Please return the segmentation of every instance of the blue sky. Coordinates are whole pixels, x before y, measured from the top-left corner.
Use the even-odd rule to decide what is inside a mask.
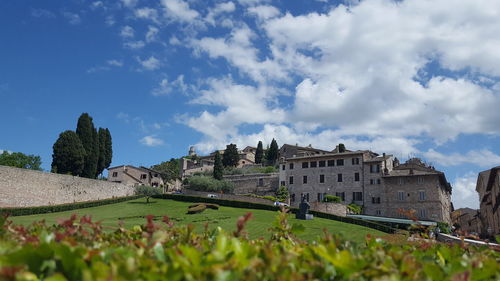
[[[453,201],[456,207],[478,207],[477,196],[474,191],[477,173],[500,164],[500,2],[483,0],[393,1],[389,0],[303,1],[230,0],[218,1],[184,0],[61,1],[28,1],[6,0],[0,2],[0,109],[0,150],[17,151],[41,156],[44,170],[50,170],[52,146],[61,131],[75,128],[77,119],[82,112],[89,112],[96,126],[109,128],[113,136],[114,152],[113,165],[127,164],[148,166],[186,154],[189,147],[194,144],[201,155],[233,141],[241,147],[276,138],[279,144],[290,143],[332,149],[341,141],[350,149],[370,149],[380,153],[391,153],[404,160],[411,156],[421,157],[444,172],[454,188]]]

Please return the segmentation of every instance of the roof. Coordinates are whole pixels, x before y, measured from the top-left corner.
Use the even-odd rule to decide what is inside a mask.
[[[121,166],[110,167],[106,169],[109,170],[125,167],[126,167],[138,170],[143,170],[152,172],[156,173],[160,173],[159,172],[142,166],[138,167],[136,167],[132,165],[119,165]]]
[[[386,174],[382,176],[385,177],[392,177],[411,176],[416,176],[433,175],[437,175],[442,174],[442,172],[434,171],[422,171],[409,169],[405,169],[403,170],[393,170],[388,173],[390,174]]]
[[[349,152],[337,153],[333,153],[329,152],[325,154],[310,155],[304,156],[300,156],[287,158],[287,160],[298,160],[316,158],[324,158],[335,157],[339,158],[343,156],[358,155],[365,153],[369,151],[364,151],[360,150],[358,151]]]
[[[287,147],[292,147],[303,150],[311,151],[315,151],[327,153],[330,153],[330,151],[323,150],[321,149],[317,149],[310,146],[308,147],[304,147],[296,145],[285,144],[284,143],[280,149],[281,151],[284,147],[289,146]]]
[[[386,155],[384,156],[378,156],[371,159],[366,160],[363,162],[382,162],[382,161],[390,159],[393,155]]]

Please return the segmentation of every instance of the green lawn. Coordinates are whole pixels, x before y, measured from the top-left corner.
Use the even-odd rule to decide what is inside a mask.
[[[236,208],[221,206],[219,210],[208,209],[199,214],[186,215],[187,207],[194,203],[182,202],[172,200],[154,199],[147,205],[144,198],[130,201],[90,208],[80,209],[70,211],[26,216],[19,216],[10,218],[16,224],[27,224],[44,219],[49,224],[56,223],[59,218],[68,218],[71,214],[86,215],[91,215],[93,220],[100,220],[104,226],[116,227],[119,219],[123,220],[125,227],[144,224],[145,222],[144,216],[151,214],[156,216],[168,216],[178,225],[194,224],[197,230],[202,230],[206,222],[210,228],[219,226],[227,231],[235,231],[237,218],[249,212],[253,212],[253,219],[247,223],[246,230],[251,238],[270,237],[268,230],[272,225],[277,214],[272,211]],[[313,240],[322,235],[324,229],[331,233],[338,233],[347,239],[359,242],[364,241],[364,237],[369,233],[373,235],[385,235],[385,233],[369,228],[325,219],[317,218],[307,221],[294,219],[294,215],[290,215],[289,224],[300,223],[305,226],[305,231],[297,235],[302,239]],[[161,217],[157,222],[161,223]]]

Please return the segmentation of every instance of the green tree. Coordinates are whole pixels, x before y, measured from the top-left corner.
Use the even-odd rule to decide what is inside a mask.
[[[70,174],[75,176],[79,176],[82,172],[84,167],[85,151],[83,146],[78,136],[75,132],[69,130],[60,134],[59,137],[53,146],[53,151],[52,172],[62,174]]]
[[[234,167],[238,165],[239,157],[238,149],[237,148],[236,144],[231,144],[227,145],[225,150],[223,154],[222,161],[224,167]]]
[[[257,164],[261,164],[263,162],[264,154],[262,141],[259,141],[257,147],[255,155],[255,163]]]
[[[110,132],[108,128],[105,128],[105,164],[104,162],[106,170],[108,168],[112,162],[113,151],[112,146],[112,138]]]
[[[150,198],[154,195],[162,194],[161,193],[161,189],[156,187],[142,185],[135,187],[135,193],[138,195],[142,195],[146,196],[146,202],[149,203]]]
[[[213,177],[218,180],[222,180],[223,178],[223,173],[224,169],[221,157],[219,151],[216,151],[215,156],[214,162],[214,166]]]
[[[289,195],[288,189],[284,186],[280,186],[276,192],[275,194],[277,199],[281,202],[285,202],[287,199]]]
[[[278,145],[275,139],[273,137],[271,144],[269,148],[266,152],[266,155],[267,165],[272,166],[273,166],[276,164],[278,156],[279,150]]]
[[[338,147],[339,147],[339,153],[342,153],[346,151],[345,145],[342,143],[340,143]]]
[[[180,160],[178,159],[172,158],[168,161],[165,161],[159,164],[151,166],[150,168],[155,171],[159,172],[164,182],[169,182],[180,178]]]
[[[77,124],[76,133],[80,139],[81,143],[85,150],[85,154],[84,167],[81,176],[88,178],[96,178],[97,172],[97,167],[99,156],[99,143],[96,130],[94,126],[92,117],[89,116],[88,113],[83,113],[79,118]]]
[[[97,166],[97,172],[96,176],[103,173],[104,169],[109,168],[112,160],[112,142],[110,133],[107,128],[99,128],[98,133],[98,146],[99,150]]]
[[[3,151],[0,155],[0,165],[15,167],[34,170],[42,170],[40,166],[41,166],[41,160],[40,156],[31,155],[27,155],[20,152],[8,153],[7,151]]]

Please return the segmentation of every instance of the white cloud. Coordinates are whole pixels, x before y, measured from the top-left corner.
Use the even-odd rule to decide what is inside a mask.
[[[140,49],[144,47],[145,45],[145,43],[141,40],[137,40],[139,41],[133,41],[125,42],[124,45],[125,48],[134,49]]]
[[[105,24],[108,26],[113,26],[116,22],[113,16],[107,16],[105,20]]]
[[[277,16],[280,15],[280,11],[276,8],[274,6],[266,5],[260,5],[262,6],[249,7],[248,9],[248,13],[252,15],[254,15],[258,18],[262,20],[266,20]]]
[[[164,7],[167,17],[182,22],[188,23],[194,21],[200,15],[197,11],[190,8],[188,2],[181,0],[162,0],[161,2]]]
[[[135,33],[135,31],[132,27],[127,25],[127,26],[122,27],[121,31],[120,32],[120,36],[124,38],[133,38]]]
[[[465,164],[471,164],[476,165],[480,167],[491,167],[500,165],[500,156],[487,149],[475,150],[470,151],[466,153],[454,153],[447,155],[441,153],[434,150],[435,149],[431,149],[424,153],[423,152],[424,157],[428,160],[444,166],[455,166]]]
[[[140,143],[146,146],[153,147],[160,146],[164,144],[164,141],[158,138],[154,135],[148,135],[150,136],[146,136],[141,139],[140,138]]]
[[[157,10],[152,8],[144,7],[145,8],[140,8],[135,10],[134,13],[137,18],[145,19],[150,20],[156,23],[159,23],[158,15],[158,11]]]
[[[169,82],[168,79],[162,79],[157,87],[152,90],[152,94],[155,96],[160,96],[167,95],[177,90],[178,91],[183,94],[187,92],[188,88],[188,87],[184,82],[184,77],[183,75],[179,75],[173,82]]]
[[[138,1],[139,0],[121,0],[122,4],[126,7],[128,8],[132,8],[136,6]]]
[[[158,59],[153,56],[150,56],[148,59],[142,60],[138,57],[136,58],[137,60],[141,65],[143,69],[148,70],[155,70],[161,67],[161,63]]]
[[[55,18],[56,16],[54,13],[48,10],[44,9],[31,9],[31,14],[33,17],[40,18]]]
[[[104,9],[107,7],[105,7],[103,2],[101,1],[95,1],[93,2],[92,2],[90,6],[92,10],[98,9],[100,8]]]
[[[110,60],[108,60],[107,63],[108,65],[118,67],[122,67],[123,65],[123,61],[114,59]]]
[[[215,17],[223,13],[230,13],[234,12],[235,8],[235,7],[234,3],[229,1],[230,2],[225,2],[216,4],[215,7],[209,9],[209,11],[206,17],[205,16],[205,21],[211,24],[211,25],[215,25]]]
[[[271,2],[271,0],[238,0],[238,1],[241,5],[248,6],[252,6],[257,5],[261,3]]]
[[[152,42],[157,40],[157,36],[159,31],[159,29],[153,26],[148,26],[148,30],[146,34],[146,42]]]
[[[479,196],[475,189],[476,189],[477,178],[477,174],[470,172],[462,177],[457,177],[452,185],[453,189],[452,194],[452,201],[455,209],[463,208],[466,207],[475,209],[479,209]]]
[[[75,25],[79,24],[81,23],[81,19],[79,15],[78,14],[65,11],[61,14],[67,19],[70,24]]]

